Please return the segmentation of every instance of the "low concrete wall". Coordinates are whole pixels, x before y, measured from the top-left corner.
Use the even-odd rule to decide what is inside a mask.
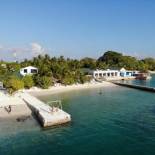
[[[120,86],[124,86],[127,87],[141,90],[151,92],[155,92],[155,88],[151,87],[143,86],[137,85],[125,84],[117,82],[111,82],[113,83]]]

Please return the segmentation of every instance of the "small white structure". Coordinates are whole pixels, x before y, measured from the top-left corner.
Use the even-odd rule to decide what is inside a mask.
[[[7,68],[7,65],[5,64],[1,64],[1,67],[6,68]]]
[[[105,70],[97,70],[93,72],[93,77],[96,78],[102,78],[115,77],[119,77],[120,76],[120,72],[117,70],[112,70],[109,69]]]
[[[20,73],[22,76],[35,74],[38,73],[38,69],[37,68],[32,66],[27,66],[29,67],[22,68],[20,69]]]
[[[131,71],[125,69],[125,68],[121,68],[123,69],[120,69],[120,76],[123,77],[132,77],[139,73],[138,71]]]

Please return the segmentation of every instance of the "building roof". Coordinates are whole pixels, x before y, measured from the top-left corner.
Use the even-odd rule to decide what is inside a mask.
[[[28,66],[23,68],[21,69],[39,69],[37,68],[32,66]]]
[[[125,72],[127,70],[125,68],[121,68],[120,70],[121,72]]]

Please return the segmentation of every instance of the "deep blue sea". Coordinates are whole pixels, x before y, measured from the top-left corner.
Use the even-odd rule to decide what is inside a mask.
[[[62,100],[64,110],[71,114],[72,118],[72,122],[65,125],[62,125],[48,129],[43,130],[33,118],[24,122],[16,122],[16,120],[0,120],[0,155],[85,155],[83,154],[92,155],[100,154],[105,155],[155,155],[155,94],[138,90],[117,86],[113,88],[101,88],[73,91],[56,95],[40,96],[39,98],[44,101],[48,101],[58,99]],[[155,76],[150,80],[152,81],[138,82],[141,84],[145,84],[155,86]],[[101,90],[102,94],[98,94]]]

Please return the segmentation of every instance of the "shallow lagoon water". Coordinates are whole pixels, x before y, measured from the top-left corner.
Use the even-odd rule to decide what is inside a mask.
[[[5,123],[0,122],[0,155],[66,155],[77,155],[86,154],[93,155],[97,154],[114,155],[154,155],[155,153],[155,94],[147,92],[117,86],[113,88],[101,88],[73,91],[59,94],[44,96],[40,96],[39,98],[44,101],[48,101],[58,99],[62,100],[64,110],[71,114],[72,118],[72,122],[65,125],[62,125],[45,130],[42,129],[35,120],[28,120],[27,122]],[[9,127],[9,131],[4,130],[5,127]],[[98,93],[102,90],[102,94]]]

